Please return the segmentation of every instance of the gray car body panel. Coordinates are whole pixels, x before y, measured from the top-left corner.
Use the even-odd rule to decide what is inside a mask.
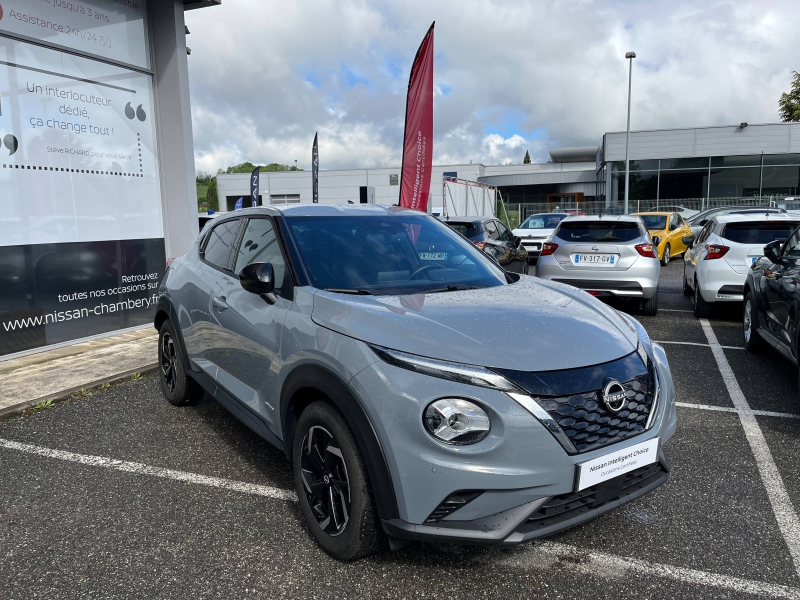
[[[383,363],[368,346],[375,344],[422,356],[481,366],[536,371],[582,367],[615,360],[637,350],[637,332],[628,319],[586,293],[564,285],[523,276],[517,283],[486,289],[402,296],[356,296],[325,292],[309,286],[294,287],[292,300],[279,298],[272,304],[237,287],[235,277],[209,266],[199,257],[197,244],[187,255],[173,261],[159,290],[174,310],[193,370],[204,373],[265,423],[278,441],[286,442],[286,424],[282,422],[281,391],[288,378],[306,366],[324,369],[346,385],[374,431],[386,462],[398,511],[395,522],[418,527],[447,495],[462,489],[482,489],[487,493],[447,517],[447,539],[472,539],[458,525],[533,510],[546,498],[573,490],[577,464],[657,436],[664,442],[675,432],[675,393],[664,352],[656,345],[652,346],[661,389],[652,428],[611,446],[570,457],[540,421],[505,393],[425,375]],[[452,446],[435,441],[423,428],[422,413],[429,402],[442,397],[467,398],[483,406],[493,419],[489,437],[470,446]],[[319,212],[305,207],[297,212],[341,214],[341,208],[323,207]],[[353,214],[374,214],[381,207],[357,208]],[[281,214],[273,210],[252,209],[239,214]],[[224,298],[229,308],[220,310],[210,298]],[[531,351],[530,339],[536,339],[542,351]]]

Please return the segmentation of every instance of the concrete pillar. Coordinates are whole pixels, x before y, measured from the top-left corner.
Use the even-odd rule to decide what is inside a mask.
[[[157,114],[157,139],[161,170],[163,216],[167,257],[177,257],[189,251],[199,232],[194,160],[194,154],[184,16],[184,6],[182,0],[162,0],[149,3],[149,16],[152,30],[153,60]]]

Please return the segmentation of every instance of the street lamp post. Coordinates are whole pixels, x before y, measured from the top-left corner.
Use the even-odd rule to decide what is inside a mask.
[[[629,59],[629,80],[628,99],[627,118],[626,141],[625,170],[624,210],[624,214],[629,214],[629,152],[630,130],[631,95],[632,67],[632,60],[637,57],[635,52],[627,52],[624,58]]]

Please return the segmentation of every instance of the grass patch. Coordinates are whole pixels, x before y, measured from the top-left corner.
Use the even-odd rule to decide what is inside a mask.
[[[52,398],[41,401],[34,406],[35,411],[36,410],[41,410],[45,409],[50,408],[54,405],[54,402]]]

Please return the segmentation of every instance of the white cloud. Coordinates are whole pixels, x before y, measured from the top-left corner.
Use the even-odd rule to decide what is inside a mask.
[[[309,165],[313,132],[319,131],[322,168],[396,166],[400,161],[405,94],[410,62],[431,20],[439,19],[436,30],[434,159],[435,163],[521,161],[527,149],[535,160],[546,160],[548,146],[597,145],[603,132],[624,129],[627,92],[626,50],[635,50],[632,119],[633,129],[777,121],[777,97],[788,88],[791,70],[800,70],[800,9],[795,0],[769,1],[576,2],[453,0],[405,0],[401,3],[319,0],[267,5],[261,0],[228,0],[219,7],[187,12],[192,54],[189,58],[197,167],[210,171],[243,160]]]

